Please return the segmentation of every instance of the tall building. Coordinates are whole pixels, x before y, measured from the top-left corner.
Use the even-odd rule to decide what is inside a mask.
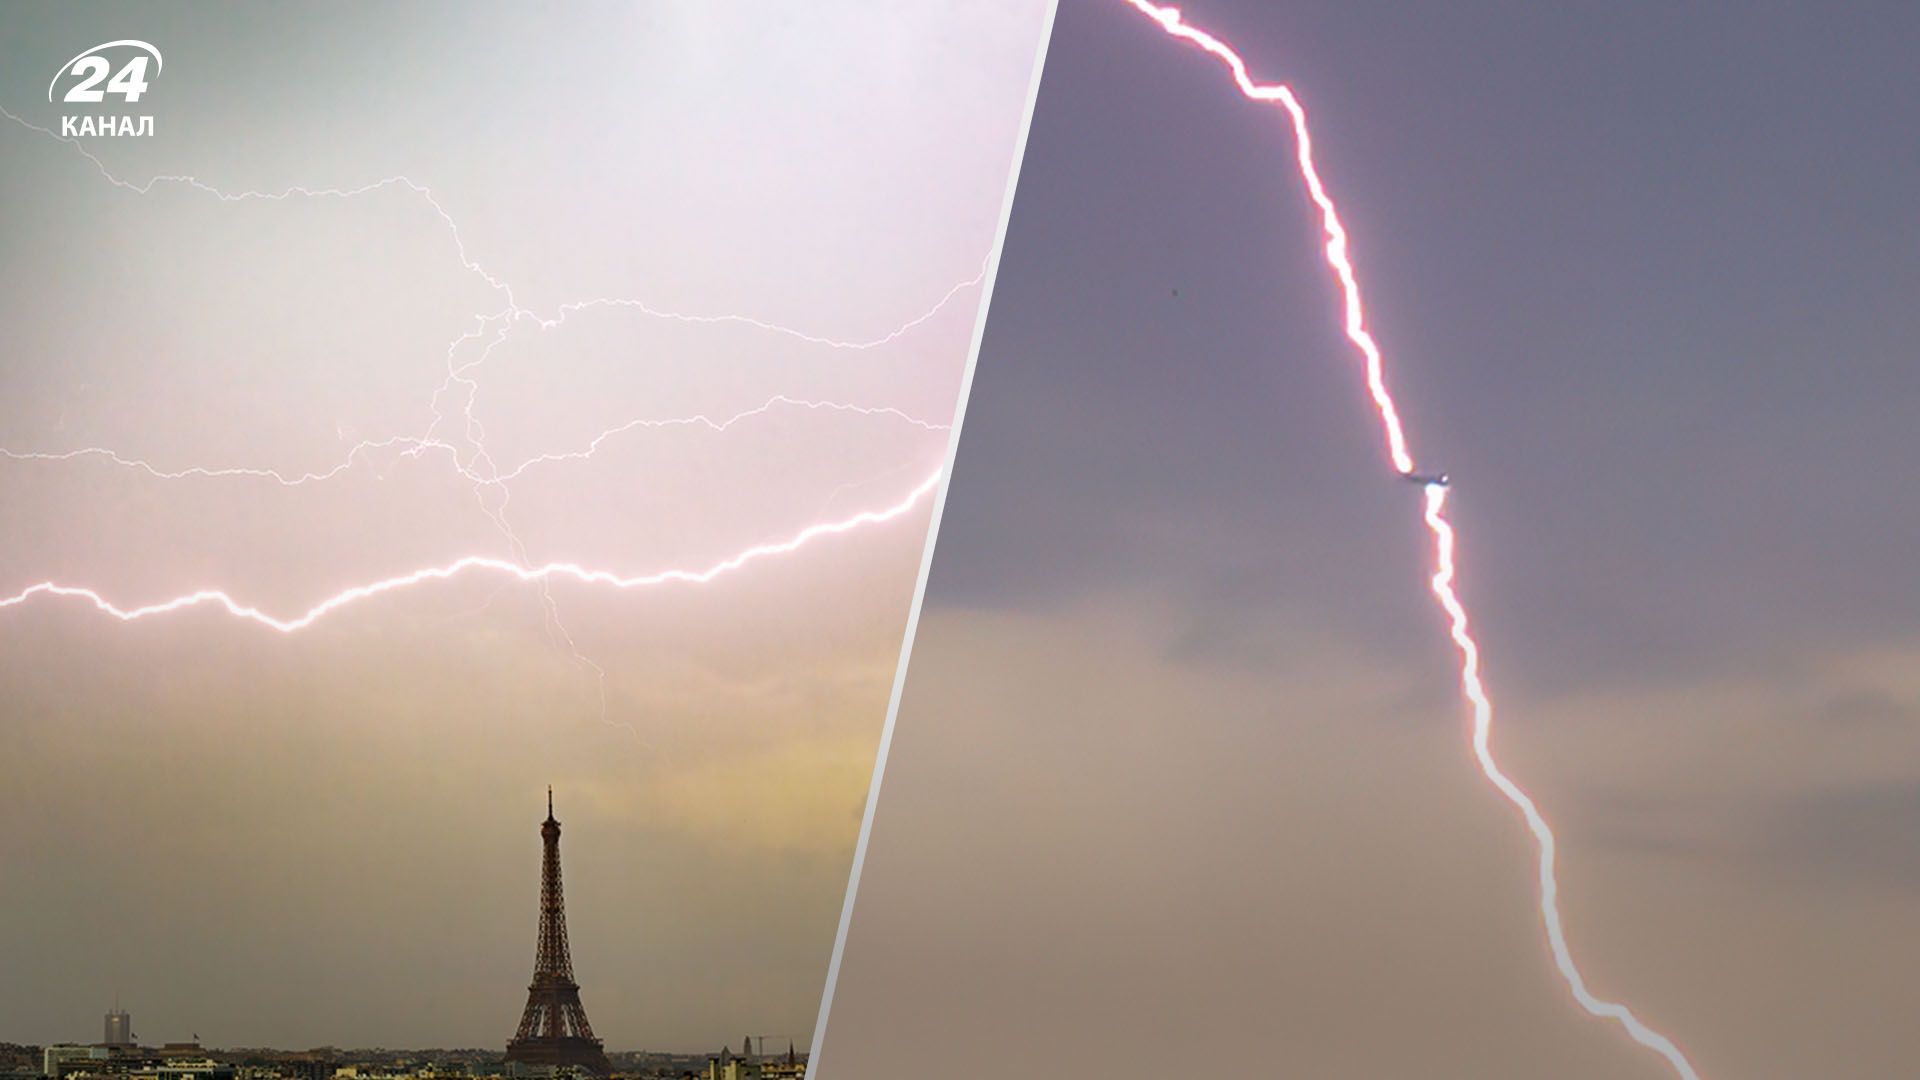
[[[104,1024],[104,1045],[111,1047],[119,1047],[133,1045],[130,1016],[127,1012],[120,1010],[117,1006],[105,1015]]]
[[[506,1061],[532,1065],[577,1066],[606,1077],[612,1070],[601,1041],[593,1035],[582,1006],[572,968],[565,921],[559,849],[561,826],[553,814],[552,791],[549,787],[549,813],[540,830],[543,842],[541,906],[535,967],[527,1004],[516,1034],[507,1046]]]
[[[718,1055],[708,1059],[706,1080],[764,1080],[759,1064],[751,1060],[751,1040],[743,1045],[743,1054],[736,1057],[728,1046],[724,1046]]]

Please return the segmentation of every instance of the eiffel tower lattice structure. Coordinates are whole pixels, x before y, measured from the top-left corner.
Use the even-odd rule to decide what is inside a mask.
[[[560,824],[553,815],[552,792],[549,788],[549,813],[540,830],[543,842],[541,904],[536,963],[525,1010],[514,1038],[508,1044],[505,1061],[547,1066],[575,1066],[606,1077],[612,1070],[600,1040],[594,1036],[581,1003],[572,967],[566,927],[559,852]]]

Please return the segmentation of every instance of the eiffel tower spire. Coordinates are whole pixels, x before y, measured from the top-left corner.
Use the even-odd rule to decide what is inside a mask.
[[[548,789],[549,814],[541,826],[543,845],[541,907],[535,967],[527,1004],[516,1034],[507,1046],[506,1061],[534,1064],[579,1066],[604,1076],[612,1072],[601,1041],[592,1034],[574,979],[566,930],[559,850],[560,824],[553,814],[552,789]]]

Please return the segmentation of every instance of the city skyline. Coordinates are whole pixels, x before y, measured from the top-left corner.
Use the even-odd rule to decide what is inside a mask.
[[[53,1043],[43,1047],[0,1042],[0,1076],[10,1080],[263,1080],[454,1080],[461,1077],[557,1078],[580,1074],[578,1070],[517,1066],[501,1061],[497,1052],[464,1048],[421,1050],[323,1047],[292,1051],[272,1048],[212,1048],[189,1042],[152,1048]],[[689,1076],[718,1080],[801,1080],[810,1058],[791,1044],[769,1050],[754,1036],[743,1037],[737,1053],[730,1042],[716,1050],[693,1052],[618,1051],[612,1052],[614,1074],[627,1080],[677,1080]]]
[[[429,1051],[492,1054],[504,1065],[519,1061],[535,1064],[580,1064],[594,1066],[591,1071],[607,1073],[604,1040],[597,1038],[588,1024],[572,976],[571,947],[566,928],[559,846],[563,826],[556,816],[553,788],[547,787],[546,819],[539,823],[541,842],[534,977],[518,1032],[497,1052],[474,1047],[341,1048],[332,1043],[277,1047],[206,1047],[223,1052],[270,1049],[295,1053],[320,1049]],[[50,1049],[86,1048],[135,1051],[144,1047],[131,1027],[131,1011],[123,1008],[117,996],[102,1018],[102,1039],[95,1043],[56,1038],[20,1044]],[[176,1052],[201,1048],[197,1030],[185,1040],[159,1040],[153,1047]],[[742,1056],[764,1058],[767,1035],[742,1037]],[[788,1057],[808,1052],[803,1036],[775,1035],[776,1045],[784,1040]],[[636,1046],[611,1051],[620,1054],[675,1051]],[[0,1042],[20,1042],[13,1033],[0,1031]],[[723,1056],[731,1051],[729,1042],[719,1052]]]

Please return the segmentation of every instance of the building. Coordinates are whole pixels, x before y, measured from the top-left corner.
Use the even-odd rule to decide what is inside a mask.
[[[797,1053],[791,1040],[784,1056],[765,1060],[760,1064],[762,1080],[804,1080],[806,1069],[806,1057]]]
[[[235,1080],[235,1067],[206,1058],[188,1058],[182,1057],[165,1062],[154,1071],[158,1080]]]
[[[744,1054],[736,1057],[728,1046],[724,1046],[717,1056],[709,1057],[705,1080],[763,1080],[760,1065],[751,1059],[751,1041],[743,1044]]]
[[[729,1046],[724,1046],[719,1053],[708,1057],[704,1080],[805,1080],[807,1055],[798,1053],[791,1040],[784,1055],[767,1055],[756,1051],[756,1040],[750,1036],[742,1040],[742,1052],[736,1056]]]
[[[105,1015],[103,1044],[109,1047],[121,1047],[134,1045],[134,1040],[131,1029],[130,1014],[119,1009],[117,1006]]]
[[[336,1063],[326,1056],[311,1053],[291,1057],[278,1063],[277,1070],[281,1076],[291,1080],[331,1080],[337,1069]]]
[[[180,1057],[164,1061],[152,1059],[136,1060],[125,1054],[110,1058],[105,1048],[94,1047],[99,1053],[98,1057],[65,1059],[58,1063],[59,1075],[72,1080],[213,1080],[237,1080],[242,1074],[241,1067],[204,1057]]]
[[[562,826],[554,816],[552,791],[549,787],[549,814],[541,826],[543,846],[541,901],[535,967],[520,1025],[507,1046],[505,1061],[513,1066],[576,1067],[603,1078],[613,1071],[600,1039],[594,1035],[583,1009],[573,971],[566,928],[559,847]]]
[[[92,1071],[98,1067],[95,1063],[105,1061],[110,1055],[105,1047],[70,1044],[56,1044],[45,1047],[42,1058],[42,1072],[44,1076],[57,1078],[70,1073]]]

